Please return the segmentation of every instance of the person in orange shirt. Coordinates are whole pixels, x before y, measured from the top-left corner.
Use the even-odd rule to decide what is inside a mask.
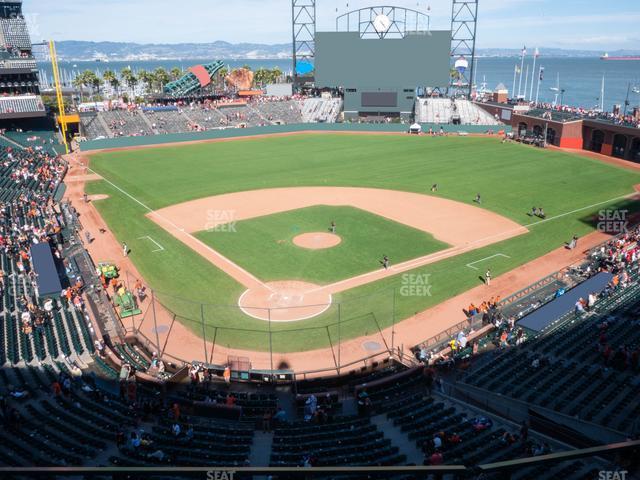
[[[503,331],[500,337],[500,342],[501,346],[506,347],[507,345],[507,341],[508,335],[506,330],[504,331]]]

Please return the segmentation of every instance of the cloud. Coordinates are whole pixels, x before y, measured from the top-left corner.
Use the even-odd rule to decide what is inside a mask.
[[[283,43],[291,41],[291,0],[191,0],[181,3],[170,0],[64,0],[58,3],[47,0],[30,0],[24,3],[24,11],[29,14],[36,14],[37,32],[34,39],[47,38],[59,39],[129,41],[145,43],[168,43],[205,42],[220,40],[235,42]],[[599,45],[600,50],[614,49],[623,46],[630,47],[640,19],[636,0],[615,0],[616,13],[588,13],[585,0],[482,0],[479,5],[478,43],[482,46],[489,45],[513,47],[534,43],[551,47],[564,46]],[[357,8],[389,4],[425,11],[430,7],[432,29],[449,29],[451,20],[451,0],[317,0],[317,23],[319,31],[335,30],[335,16]],[[620,32],[628,32],[627,37]]]

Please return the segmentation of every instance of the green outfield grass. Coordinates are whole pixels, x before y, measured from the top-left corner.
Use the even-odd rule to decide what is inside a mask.
[[[430,234],[353,207],[314,206],[265,216],[235,223],[232,228],[222,228],[216,231],[199,232],[196,236],[210,246],[263,281],[298,280],[321,284],[328,284],[380,268],[380,261],[385,254],[394,263],[399,263],[447,248],[447,244],[437,241]],[[302,233],[327,232],[332,221],[336,221],[337,233],[343,241],[338,245],[330,249],[310,250],[296,246],[293,242],[294,237]]]
[[[192,199],[225,193],[263,188],[297,186],[355,186],[393,189],[428,194],[432,183],[440,184],[437,195],[471,204],[476,193],[482,193],[483,206],[529,227],[530,233],[417,269],[413,273],[431,273],[431,297],[396,295],[395,319],[400,320],[479,284],[478,273],[465,265],[501,252],[511,258],[498,257],[476,266],[490,269],[497,276],[563,245],[573,234],[583,235],[595,229],[598,210],[609,207],[637,209],[637,204],[618,198],[633,192],[633,185],[640,183],[640,174],[581,156],[511,144],[501,144],[498,139],[485,138],[333,135],[329,134],[265,138],[95,154],[90,166],[120,189],[102,180],[88,185],[88,194],[109,194],[110,198],[95,204],[117,238],[132,247],[131,258],[163,303],[177,313],[180,320],[201,336],[201,310],[198,304],[182,301],[178,297],[219,305],[235,306],[244,288],[147,218],[145,206],[153,210]],[[342,339],[378,331],[393,322],[391,292],[403,286],[401,274],[336,295],[333,300],[341,303]],[[247,317],[233,307],[227,309],[208,307],[203,309],[209,340],[215,332],[220,343],[237,347],[263,350],[268,348],[267,323]],[[327,314],[296,324],[274,324],[273,349],[284,352],[328,346],[330,334],[335,343],[337,314],[333,308]],[[544,207],[550,221],[532,220],[527,214],[533,206]],[[153,244],[137,238],[149,235],[166,249],[152,254]]]

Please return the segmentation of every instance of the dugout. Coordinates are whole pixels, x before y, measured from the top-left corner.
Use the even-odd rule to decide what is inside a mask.
[[[36,274],[36,280],[39,297],[59,297],[62,291],[62,286],[51,249],[49,242],[43,242],[32,246],[30,250],[30,254],[32,266]]]

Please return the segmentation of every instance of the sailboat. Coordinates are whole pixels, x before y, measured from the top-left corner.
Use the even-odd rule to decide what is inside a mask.
[[[618,61],[636,61],[640,60],[640,56],[636,55],[622,56],[609,56],[608,52],[603,54],[600,58],[601,60]]]
[[[491,93],[491,90],[488,89],[488,85],[486,79],[486,75],[483,75],[483,80],[478,91],[479,95],[483,95]]]

